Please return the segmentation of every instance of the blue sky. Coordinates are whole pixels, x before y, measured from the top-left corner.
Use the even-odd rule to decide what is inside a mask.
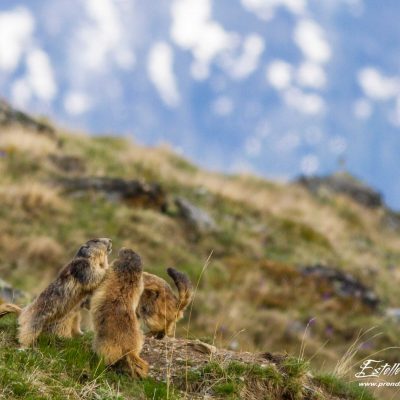
[[[400,135],[400,66],[399,23],[400,3],[394,0],[224,0],[161,0],[154,2],[142,0],[41,0],[27,1],[3,0],[0,4],[0,93],[19,108],[48,115],[66,126],[99,134],[130,134],[139,142],[152,145],[168,142],[180,153],[209,169],[231,172],[245,171],[276,179],[289,180],[300,174],[326,174],[337,170],[340,160],[344,160],[348,170],[382,192],[390,206],[400,210]]]

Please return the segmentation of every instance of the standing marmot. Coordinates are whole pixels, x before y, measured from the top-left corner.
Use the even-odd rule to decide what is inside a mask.
[[[172,268],[168,268],[167,273],[173,280],[178,289],[179,297],[177,298],[169,284],[163,279],[155,275],[143,272],[144,290],[137,310],[138,314],[143,320],[148,329],[151,336],[161,339],[166,335],[172,335],[177,321],[183,318],[183,312],[190,302],[193,295],[193,290],[192,285],[187,275]]]
[[[46,332],[54,334],[61,337],[72,337],[82,335],[81,326],[81,304],[89,298],[92,292],[92,290],[83,300],[60,320],[46,325],[45,330]],[[92,246],[95,246],[99,243],[103,243],[108,248],[108,254],[110,254],[112,250],[112,243],[111,239],[105,238],[97,238],[88,241],[79,249],[74,258],[86,258],[90,257],[90,251],[87,250]],[[106,257],[104,268],[108,269],[108,258]]]
[[[140,256],[130,249],[123,248],[119,251],[118,258],[112,263],[104,281],[91,297],[91,312],[95,335],[93,343],[94,351],[103,358],[107,365],[122,365],[127,368],[132,376],[145,377],[148,371],[148,363],[139,357],[143,344],[143,335],[135,312],[143,289],[142,264]]]
[[[111,250],[111,240],[106,238],[90,240],[80,248],[75,258],[63,268],[56,279],[30,304],[21,310],[14,305],[7,304],[0,306],[0,316],[10,312],[19,313],[18,323],[19,327],[18,339],[22,347],[27,347],[33,344],[42,331],[49,331],[64,336],[70,336],[76,328],[72,326],[77,319],[76,311],[82,301],[98,287],[104,278],[108,265],[108,255]]]

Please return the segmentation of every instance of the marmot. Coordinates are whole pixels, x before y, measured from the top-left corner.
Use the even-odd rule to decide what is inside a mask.
[[[91,313],[94,329],[93,347],[95,352],[102,357],[107,365],[122,366],[128,369],[131,375],[141,378],[146,377],[148,370],[148,363],[139,357],[144,339],[135,311],[138,305],[143,289],[142,264],[140,256],[132,250],[126,248],[122,248],[107,273],[104,281],[94,293],[91,299]]]
[[[143,272],[144,290],[140,300],[137,312],[140,317],[149,330],[149,335],[161,340],[166,335],[172,335],[177,321],[183,318],[183,312],[192,299],[193,293],[192,285],[187,275],[172,268],[168,268],[167,273],[173,280],[178,289],[179,297],[177,298],[169,284],[163,279],[155,275],[149,273]]]
[[[84,298],[85,299],[61,320],[46,326],[46,331],[54,334],[61,337],[72,337],[82,335],[83,333],[81,330],[81,308],[84,303],[90,299],[91,293]],[[112,243],[111,239],[105,238],[98,238],[87,241],[83,247],[82,245],[76,254],[75,254],[74,258],[78,258],[81,257],[86,258],[90,254],[87,250],[87,246],[96,245],[96,243],[101,242],[107,246],[108,250],[108,254],[110,254],[112,250]],[[106,268],[108,268],[108,258],[107,260],[107,264]]]
[[[30,304],[21,310],[17,305],[5,304],[0,306],[0,316],[13,312],[19,314],[18,322],[19,328],[18,337],[21,347],[27,347],[33,344],[42,331],[47,331],[68,337],[80,330],[78,326],[79,317],[77,312],[82,301],[98,287],[104,278],[108,265],[108,256],[112,247],[111,240],[107,238],[91,240],[81,247],[73,260],[63,268],[56,279]]]

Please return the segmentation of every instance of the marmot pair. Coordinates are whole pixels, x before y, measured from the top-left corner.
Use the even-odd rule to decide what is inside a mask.
[[[143,319],[152,334],[162,338],[165,334],[172,334],[175,322],[183,317],[183,311],[190,301],[192,296],[192,287],[188,278],[183,274],[171,268],[166,271],[174,281],[179,291],[179,300],[174,294],[170,286],[162,279],[154,275],[142,271],[142,264],[140,256],[132,250],[123,247],[119,252],[118,257],[112,264],[99,288],[94,293],[90,302],[90,311],[94,327],[94,351],[104,359],[107,365],[119,365],[128,370],[132,376],[145,377],[148,371],[148,363],[140,357],[144,340],[138,317]]]

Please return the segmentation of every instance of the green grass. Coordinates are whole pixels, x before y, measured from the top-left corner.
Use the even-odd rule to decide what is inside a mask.
[[[189,161],[171,152],[168,156],[169,161],[171,165],[178,169],[192,174],[198,171],[198,168],[193,164]]]
[[[232,399],[241,399],[243,390],[253,392],[256,397],[259,391],[270,394],[271,398],[277,400],[283,398],[302,399],[304,383],[303,380],[309,367],[307,363],[297,359],[289,358],[278,368],[271,364],[262,365],[233,361],[221,364],[217,362],[210,362],[202,368],[189,371],[187,378],[191,390],[195,389],[206,382],[212,392],[216,395],[220,397]]]
[[[335,376],[328,374],[322,374],[320,375],[316,375],[314,379],[317,384],[321,386],[329,393],[335,396],[343,397],[350,400],[373,400],[376,398],[364,388],[358,386],[358,384],[354,382],[349,383]]]
[[[27,174],[34,174],[40,171],[41,167],[39,161],[34,159],[26,154],[21,154],[14,152],[5,156],[2,160],[5,164],[7,172],[7,176],[14,180],[21,179],[25,178]]]
[[[334,249],[329,241],[325,236],[309,225],[286,218],[281,218],[271,217],[270,222],[270,228],[273,232],[267,240],[265,252],[268,258],[283,262],[288,262],[297,264],[306,263],[311,263],[322,260],[332,263],[338,263],[340,260]]]
[[[308,362],[298,358],[294,357],[288,357],[282,362],[282,367],[286,375],[290,378],[300,378],[302,377],[309,371],[310,367]]]
[[[182,397],[176,388],[167,386],[165,382],[158,382],[152,379],[136,380],[124,374],[120,374],[105,366],[102,362],[91,350],[92,335],[88,333],[82,337],[71,339],[62,339],[47,335],[41,335],[35,348],[18,351],[16,339],[16,322],[14,317],[8,316],[0,319],[0,398],[41,400],[46,399],[108,399],[112,400],[133,399],[153,399],[160,400],[167,399],[174,400]],[[302,399],[305,375],[309,369],[308,364],[295,358],[288,358],[278,367],[271,364],[262,365],[232,361],[226,363],[210,362],[199,368],[193,368],[188,371],[187,380],[189,384],[189,392],[195,392],[206,385],[216,398],[232,399],[241,399],[244,390],[262,398],[268,393],[271,399],[276,400],[283,398]],[[181,390],[186,391],[186,376],[176,383]]]
[[[165,383],[156,381],[150,378],[139,381],[123,374],[118,374],[111,369],[106,367],[91,350],[91,335],[87,334],[77,339],[56,339],[50,336],[42,335],[35,348],[26,350],[18,350],[15,338],[16,330],[15,318],[6,317],[0,320],[0,339],[2,344],[0,348],[0,398],[13,399],[29,399],[33,400],[54,399],[152,399],[160,400],[168,398],[172,400],[178,398],[174,391],[168,389]]]

